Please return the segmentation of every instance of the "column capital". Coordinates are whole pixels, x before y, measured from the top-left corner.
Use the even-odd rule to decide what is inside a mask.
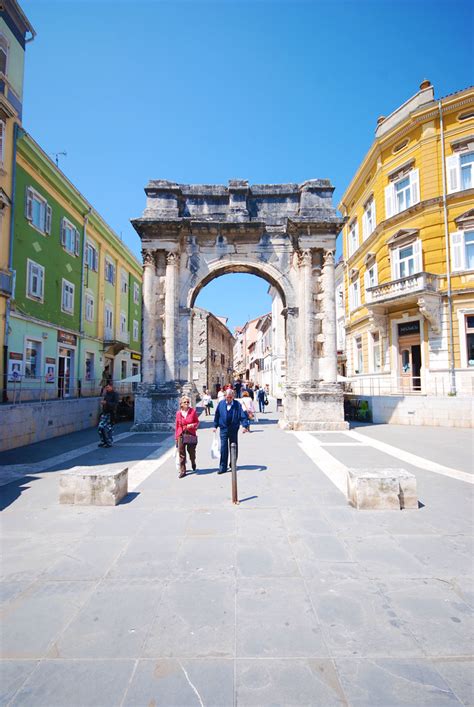
[[[144,267],[148,265],[154,265],[155,263],[155,254],[153,250],[146,249],[142,249],[141,253],[142,255],[143,261],[143,265]]]
[[[166,255],[167,264],[170,265],[178,266],[180,261],[180,257],[179,253],[168,251]]]
[[[323,267],[328,266],[334,266],[335,264],[335,250],[333,249],[326,249],[328,250],[324,250],[323,259]]]
[[[298,262],[298,267],[300,268],[308,266],[311,266],[312,262],[312,251],[309,249],[305,249],[297,252]]]

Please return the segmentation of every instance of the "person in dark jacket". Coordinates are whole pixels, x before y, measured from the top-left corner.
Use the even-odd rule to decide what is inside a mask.
[[[268,403],[266,393],[263,387],[259,388],[257,385],[257,398],[259,406],[259,410],[260,414],[265,412],[265,408],[266,400],[268,405]]]
[[[99,422],[98,429],[99,436],[101,441],[98,446],[103,447],[111,447],[113,443],[113,429],[116,418],[117,408],[119,401],[119,397],[118,392],[114,391],[112,383],[110,382],[106,384],[104,396],[101,402],[102,410]]]
[[[228,463],[231,443],[235,443],[238,451],[238,431],[241,424],[247,429],[249,423],[248,416],[238,401],[234,399],[234,393],[232,389],[226,390],[226,398],[217,404],[214,420],[214,434],[219,427],[220,432],[221,452],[218,474],[226,473],[228,467]]]

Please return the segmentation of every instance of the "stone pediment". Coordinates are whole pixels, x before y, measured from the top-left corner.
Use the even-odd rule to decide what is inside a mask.
[[[397,243],[397,244],[404,241],[413,240],[418,237],[419,229],[400,229],[387,240],[386,242],[389,246]]]

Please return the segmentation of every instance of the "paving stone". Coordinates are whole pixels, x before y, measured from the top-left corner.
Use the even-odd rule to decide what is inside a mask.
[[[166,705],[166,707],[190,707],[194,706],[219,707],[232,706],[234,698],[234,661],[230,659],[212,659],[200,660],[184,659],[180,660],[170,659],[144,660],[139,662],[124,702],[124,707],[143,707],[147,705]]]
[[[42,579],[81,580],[100,579],[123,550],[128,541],[128,537],[111,536],[109,537],[86,538],[64,552],[54,565],[50,566],[42,575]]]
[[[24,592],[32,583],[27,581],[22,582],[16,581],[0,581],[0,605],[5,604],[13,600]]]
[[[306,577],[313,577],[319,573],[325,562],[340,562],[347,563],[352,562],[353,558],[347,549],[343,541],[330,535],[314,535],[307,534],[303,535],[290,537],[291,550],[297,561],[301,574]]]
[[[34,671],[38,664],[37,661],[14,661],[2,660],[0,663],[0,707],[6,707],[29,675]]]
[[[386,575],[411,576],[421,577],[426,576],[426,567],[409,552],[402,548],[395,538],[389,536],[374,535],[365,537],[345,538],[345,543],[353,560],[363,564],[369,576],[382,576]]]
[[[352,707],[399,707],[403,705],[410,707],[439,707],[443,705],[462,705],[454,694],[448,684],[427,660],[417,659],[404,660],[395,658],[363,659],[351,659],[337,658],[336,665],[342,685]]]
[[[181,536],[146,536],[141,534],[131,540],[123,554],[118,559],[111,568],[108,574],[108,578],[134,578],[163,579],[169,575],[175,563],[178,550],[183,541]]]
[[[294,707],[330,707],[347,704],[334,664],[328,659],[276,659],[260,660],[240,659],[236,660],[236,702],[238,707],[261,707],[265,705],[286,707],[290,705]]]
[[[225,535],[234,535],[236,523],[234,509],[229,507],[227,510],[215,509],[208,509],[204,508],[193,511],[188,520],[186,528],[186,535],[202,537],[200,536],[216,535],[220,536]]]
[[[158,536],[179,535],[185,535],[187,525],[191,514],[190,510],[177,509],[171,508],[166,508],[149,514],[144,523],[140,529],[140,536],[154,535]],[[149,492],[143,494],[145,497]]]
[[[282,510],[282,516],[289,535],[294,535],[307,533],[317,535],[329,535],[332,531],[332,527],[323,514],[321,510],[315,507],[311,509],[304,509],[286,508]]]
[[[462,701],[464,705],[470,706],[474,704],[474,659],[471,657],[466,659],[456,658],[447,658],[433,659],[431,663],[436,670],[447,682],[457,697]]]
[[[120,703],[131,675],[134,665],[134,661],[102,661],[98,660],[74,661],[55,660],[42,662],[31,678],[23,687],[10,704],[18,707],[84,707],[115,707]]]
[[[245,577],[268,577],[299,576],[300,574],[298,566],[293,556],[291,545],[285,537],[274,537],[262,536],[256,544],[255,538],[243,537],[237,537],[236,567],[238,575]]]
[[[302,578],[274,578],[268,579],[257,578],[238,580],[237,603],[237,656],[265,658],[274,657],[328,657],[328,652],[323,639],[321,627],[314,612]]]
[[[230,578],[195,578],[170,580],[165,587],[161,601],[157,609],[157,615],[146,642],[142,656],[144,658],[186,657],[193,658],[202,658],[233,657],[235,644],[235,580]]]
[[[159,582],[144,582],[136,579],[125,582],[115,581],[105,581],[100,584],[66,630],[54,643],[49,651],[48,658],[112,659],[138,658],[145,638],[154,616],[163,590],[163,584]]]
[[[93,584],[89,582],[62,582],[39,582],[33,585],[14,602],[6,606],[2,620],[2,639],[0,643],[1,657],[10,660],[40,658],[44,656],[51,641],[62,631],[75,615],[93,589]]]
[[[226,536],[222,537],[185,537],[180,545],[172,571],[175,576],[187,576],[198,573],[216,577],[229,575],[234,576],[236,569],[236,555],[235,538]]]

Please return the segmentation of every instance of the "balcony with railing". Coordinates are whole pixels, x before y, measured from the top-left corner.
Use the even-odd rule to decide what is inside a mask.
[[[366,289],[366,302],[370,305],[381,303],[388,303],[394,300],[413,301],[423,293],[436,293],[438,289],[438,279],[437,275],[426,272],[421,272],[412,275],[385,283],[380,284]]]

